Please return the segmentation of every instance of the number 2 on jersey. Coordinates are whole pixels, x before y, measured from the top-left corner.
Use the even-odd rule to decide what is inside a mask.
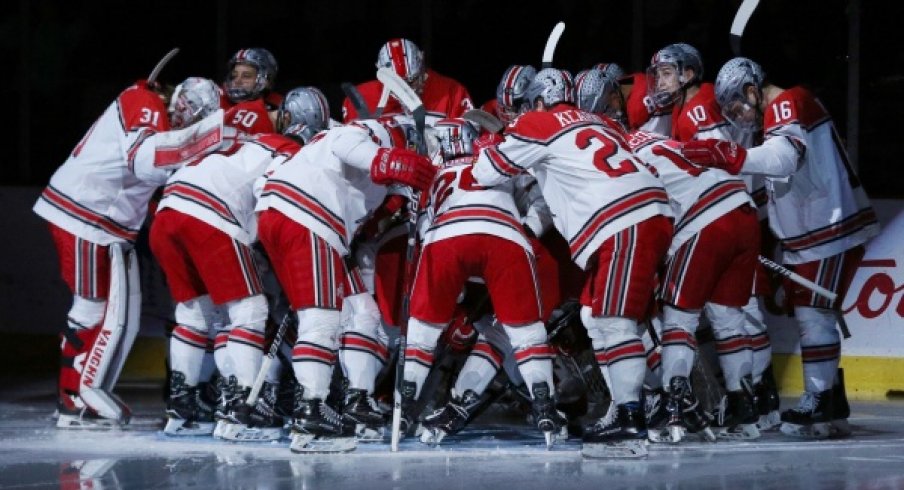
[[[633,173],[638,171],[637,167],[631,159],[626,158],[616,162],[609,161],[619,151],[619,145],[611,137],[596,129],[591,128],[587,128],[578,132],[576,136],[575,143],[578,148],[582,150],[590,148],[593,144],[594,139],[603,146],[594,152],[593,159],[593,163],[596,168],[605,173],[611,178],[616,178],[629,173]]]

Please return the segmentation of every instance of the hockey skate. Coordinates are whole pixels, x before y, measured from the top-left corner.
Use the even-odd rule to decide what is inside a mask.
[[[209,435],[213,433],[214,427],[213,407],[203,401],[200,395],[199,388],[186,385],[184,372],[174,371],[171,375],[166,413],[167,421],[163,431],[167,436],[190,436]]]
[[[383,440],[386,420],[385,415],[371,395],[365,389],[348,389],[342,415],[345,421],[355,426],[355,434],[359,442],[379,442]]]
[[[701,407],[692,390],[688,378],[681,376],[675,376],[670,381],[668,400],[666,404],[666,409],[669,413],[669,419],[664,430],[658,431],[649,431],[648,435],[650,442],[679,444],[689,433],[696,433],[706,441],[715,442],[716,437],[711,428],[712,417]]]
[[[420,435],[420,428],[418,423],[417,402],[415,395],[417,387],[414,381],[402,381],[401,392],[401,413],[399,434],[401,438],[405,438],[408,434]]]
[[[760,382],[754,385],[754,391],[756,403],[756,407],[759,417],[757,424],[757,428],[762,432],[776,428],[781,424],[781,420],[779,411],[780,401],[779,395],[771,366],[769,366],[763,374]]]
[[[642,397],[646,421],[646,425],[648,429],[659,428],[663,427],[668,420],[669,416],[666,406],[667,395],[663,388],[650,389],[644,388],[642,391]]]
[[[754,440],[761,436],[756,424],[759,418],[754,405],[753,389],[748,380],[742,380],[742,390],[726,392],[715,412],[714,432],[719,439],[732,440]]]
[[[119,420],[102,417],[94,410],[85,404],[81,397],[75,394],[61,394],[56,415],[56,427],[62,429],[86,429],[90,430],[95,429],[105,430],[120,429],[128,422]]]
[[[295,393],[295,406],[292,423],[290,449],[294,453],[327,453],[348,452],[356,449],[356,440],[354,436],[353,426],[345,422],[342,417],[321,398],[303,399],[304,387],[298,386]]]
[[[639,402],[630,402],[618,405],[611,404],[605,416],[584,429],[582,455],[589,458],[640,458],[648,456],[647,441],[647,433],[645,415]]]
[[[228,422],[224,427],[220,437],[226,440],[242,442],[258,442],[279,440],[283,434],[283,418],[276,413],[274,408],[277,401],[278,384],[264,382],[261,389],[260,395],[253,406],[243,402],[235,406],[227,418]]]
[[[532,418],[538,429],[544,434],[547,450],[551,449],[555,444],[557,437],[563,437],[563,429],[565,429],[564,437],[567,437],[567,420],[562,413],[557,410],[555,406],[555,399],[551,396],[550,389],[547,383],[542,382],[532,384],[532,404],[531,408]]]
[[[423,422],[424,430],[421,436],[421,442],[433,446],[438,445],[448,435],[454,435],[461,431],[467,424],[484,405],[486,401],[485,397],[477,395],[473,390],[467,390],[460,396],[453,390],[451,399],[446,405],[427,416]]]
[[[782,424],[780,429],[783,434],[804,439],[824,439],[850,436],[851,432],[847,419],[850,414],[850,409],[848,404],[844,387],[843,372],[839,369],[835,383],[831,389],[816,393],[810,392],[803,393],[797,407],[781,413]]]
[[[216,408],[214,414],[215,424],[213,434],[213,438],[221,438],[229,423],[229,411],[244,399],[238,392],[238,384],[236,376],[218,377],[216,381],[216,390],[218,394],[218,399]]]

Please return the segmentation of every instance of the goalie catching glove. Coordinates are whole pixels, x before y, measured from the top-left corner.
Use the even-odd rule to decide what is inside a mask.
[[[421,191],[427,190],[432,184],[437,171],[428,158],[410,150],[399,148],[379,148],[372,162],[370,171],[371,179],[374,183],[385,185],[396,183],[410,186]]]
[[[746,149],[734,142],[712,139],[690,141],[684,144],[681,150],[682,155],[693,163],[702,166],[720,168],[734,175],[739,174],[747,155]]]

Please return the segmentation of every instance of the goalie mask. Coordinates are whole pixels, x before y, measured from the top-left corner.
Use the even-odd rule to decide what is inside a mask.
[[[662,108],[667,107],[676,102],[686,88],[692,84],[702,80],[703,70],[702,59],[697,49],[685,43],[678,43],[666,46],[655,53],[651,60],[651,64],[647,71],[647,79],[648,83],[647,92],[658,107]],[[687,69],[693,72],[687,74]]]
[[[624,103],[617,79],[612,78],[599,68],[593,68],[581,74],[576,78],[575,91],[576,104],[579,109],[596,114],[603,114],[623,124],[626,122],[623,110]]]
[[[545,68],[538,72],[531,83],[527,88],[525,97],[533,109],[537,100],[541,100],[546,107],[551,107],[556,104],[561,103],[574,103],[573,79],[567,71],[554,68]]]
[[[177,87],[171,107],[170,119],[172,127],[176,129],[184,128],[198,121],[211,114],[220,108],[220,91],[216,84],[208,79],[197,77],[189,77]]]
[[[327,128],[329,123],[329,106],[326,98],[320,90],[314,87],[298,87],[288,92],[278,110],[277,115],[277,131],[283,134],[300,139],[306,143],[317,133]]]
[[[479,136],[478,130],[470,123],[464,119],[456,118],[446,118],[438,121],[434,124],[432,135],[435,137],[439,147],[439,154],[443,162],[447,162],[454,158],[473,155],[474,153],[474,142]]]
[[[227,78],[224,85],[228,98],[234,103],[258,98],[262,92],[271,88],[277,75],[278,67],[275,57],[267,50],[263,48],[250,48],[240,50],[232,56],[228,64]],[[252,68],[256,71],[252,73],[246,69],[241,69],[242,65]]]
[[[504,124],[510,124],[516,117],[530,108],[525,96],[528,87],[536,75],[536,69],[529,65],[512,65],[505,72],[496,90],[497,110],[497,115]]]
[[[762,89],[765,79],[765,74],[759,64],[747,58],[738,57],[728,61],[720,70],[716,78],[714,90],[716,99],[726,120],[744,133],[755,132],[761,128],[763,119],[761,104],[763,99]],[[748,87],[754,87],[751,92]]]
[[[391,69],[409,85],[418,95],[422,94],[426,78],[426,69],[423,58],[423,54],[416,44],[405,38],[396,38],[390,40],[382,46],[378,54],[376,66],[378,69],[383,67]]]

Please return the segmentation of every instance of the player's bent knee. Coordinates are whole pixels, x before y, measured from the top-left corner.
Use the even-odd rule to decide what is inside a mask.
[[[546,343],[547,339],[547,334],[544,325],[540,322],[536,322],[528,325],[520,326],[515,327],[503,324],[504,329],[509,338],[510,342],[514,349],[518,349],[528,346]]]
[[[250,329],[263,331],[266,321],[268,313],[268,304],[264,295],[259,294],[227,303],[227,309],[232,325]]]

